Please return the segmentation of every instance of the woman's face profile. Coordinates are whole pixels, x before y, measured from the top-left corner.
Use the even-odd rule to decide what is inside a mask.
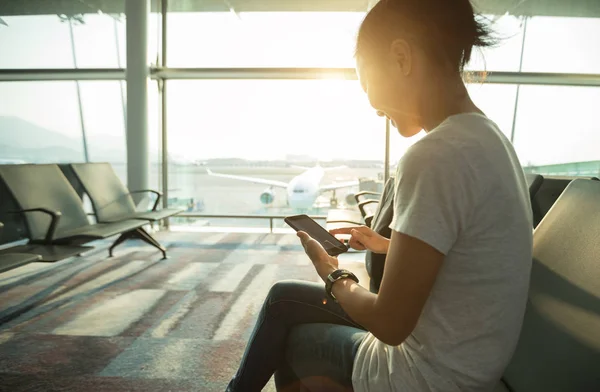
[[[375,61],[361,55],[357,55],[356,62],[356,69],[361,86],[367,95],[371,105],[376,111],[378,115],[387,117],[402,136],[407,137],[413,136],[421,131],[419,116],[416,109],[417,93],[413,87],[414,79],[410,70],[412,58],[406,55],[406,48],[401,47],[394,52],[391,47],[390,52]]]

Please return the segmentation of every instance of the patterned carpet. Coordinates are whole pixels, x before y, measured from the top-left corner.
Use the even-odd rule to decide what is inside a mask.
[[[150,247],[134,241],[118,248],[114,258],[107,258],[106,243],[101,243],[89,254],[55,264],[35,263],[0,275],[0,391],[222,391],[236,369],[265,295],[274,282],[285,278],[320,281],[294,234],[193,233],[163,232],[156,236],[168,249],[169,258],[164,260]],[[357,273],[366,282],[362,253],[341,255],[341,264]],[[263,391],[275,391],[272,381]]]

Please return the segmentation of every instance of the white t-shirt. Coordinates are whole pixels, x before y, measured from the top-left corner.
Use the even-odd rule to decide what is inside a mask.
[[[470,113],[451,116],[416,143],[406,153],[397,168],[394,217],[389,228],[424,241],[444,254],[444,262],[413,333],[399,346],[388,346],[369,333],[359,347],[353,369],[354,392],[423,391],[448,392],[471,392],[490,391],[496,386],[516,347],[525,310],[532,259],[532,216],[528,186],[521,166],[512,145],[493,122],[481,114]]]

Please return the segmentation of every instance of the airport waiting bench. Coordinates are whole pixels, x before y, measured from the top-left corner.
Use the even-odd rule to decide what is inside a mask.
[[[174,216],[184,211],[184,208],[168,208],[158,209],[162,194],[156,190],[150,189],[131,191],[123,184],[109,163],[83,163],[68,165],[71,169],[91,201],[97,221],[101,223],[109,223],[132,219],[136,219],[154,222]],[[132,195],[138,193],[152,193],[157,196],[151,211],[137,211]]]
[[[4,183],[19,207],[18,213],[23,214],[29,234],[30,245],[52,250],[46,254],[40,253],[45,261],[53,261],[57,259],[66,258],[60,251],[69,251],[78,254],[92,248],[81,246],[95,240],[105,239],[116,235],[120,235],[108,250],[111,257],[115,247],[130,238],[138,238],[154,246],[160,250],[165,259],[167,251],[147,232],[142,227],[148,223],[146,220],[130,219],[109,223],[90,223],[80,198],[57,165],[49,164],[25,164],[23,165],[0,165],[0,178]]]

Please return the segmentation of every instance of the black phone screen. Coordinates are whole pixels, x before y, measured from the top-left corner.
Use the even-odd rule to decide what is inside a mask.
[[[348,248],[341,242],[315,221],[306,215],[298,215],[294,216],[291,216],[284,219],[287,224],[297,231],[304,231],[321,244],[330,256],[335,256],[348,251]]]

